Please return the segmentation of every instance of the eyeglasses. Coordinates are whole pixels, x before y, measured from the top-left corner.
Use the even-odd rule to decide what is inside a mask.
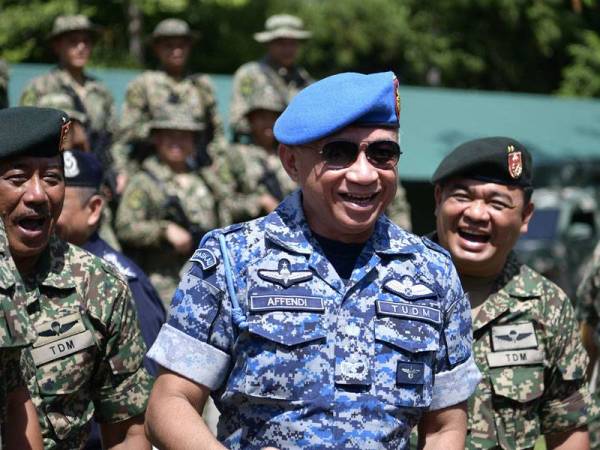
[[[342,169],[348,167],[353,164],[356,160],[360,151],[360,143],[349,141],[338,140],[326,143],[319,152],[323,161],[328,168],[336,170]],[[402,153],[397,142],[383,140],[369,142],[365,150],[365,155],[370,164],[379,169],[391,169],[396,166]]]

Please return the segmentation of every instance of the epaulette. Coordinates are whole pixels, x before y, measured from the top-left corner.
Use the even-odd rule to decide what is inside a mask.
[[[232,224],[226,227],[221,230],[222,234],[226,235],[227,234],[237,231],[243,228],[244,227],[244,223],[234,223],[236,224]]]
[[[421,237],[423,244],[429,248],[435,251],[443,254],[449,258],[451,258],[451,256],[449,252],[444,248],[427,237],[423,236],[424,237]]]

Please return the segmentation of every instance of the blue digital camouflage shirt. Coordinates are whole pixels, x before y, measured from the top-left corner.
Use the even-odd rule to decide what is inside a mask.
[[[148,355],[168,369],[209,388],[221,414],[217,437],[228,449],[274,447],[285,449],[406,448],[410,431],[424,412],[451,406],[467,399],[481,378],[471,355],[471,325],[470,308],[448,254],[434,243],[405,232],[382,215],[358,259],[351,278],[344,284],[323,254],[302,213],[300,192],[288,196],[277,210],[266,217],[212,232],[195,254],[175,293],[168,321]],[[225,266],[218,238],[223,233],[232,265],[235,290],[244,317],[233,322],[231,297],[226,286]]]

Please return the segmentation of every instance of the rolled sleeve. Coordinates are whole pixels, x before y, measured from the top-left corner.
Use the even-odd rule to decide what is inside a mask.
[[[440,409],[457,404],[468,399],[472,395],[481,379],[481,374],[474,361],[472,355],[469,359],[451,370],[437,373],[435,378],[432,397],[433,399],[429,409],[434,410]]]
[[[205,342],[200,341],[166,323],[162,328],[155,342],[148,353],[148,357],[164,367],[183,376],[207,387],[211,390],[217,390],[226,378],[229,370],[230,359],[229,355]]]

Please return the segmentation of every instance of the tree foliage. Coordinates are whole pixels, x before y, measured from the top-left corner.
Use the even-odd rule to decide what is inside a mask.
[[[212,73],[232,73],[242,62],[260,57],[264,48],[252,39],[253,33],[263,29],[265,19],[272,13],[289,12],[301,16],[314,35],[304,48],[303,61],[313,74],[321,76],[344,70],[368,71],[392,69],[408,84],[547,93],[557,92],[568,95],[600,96],[600,2],[592,0],[267,0],[32,0],[0,0],[0,47],[3,57],[12,62],[49,62],[53,60],[45,41],[55,16],[62,13],[85,13],[105,29],[94,53],[93,64],[114,67],[140,67],[154,63],[147,47],[142,59],[132,50],[133,39],[147,37],[159,21],[167,17],[181,17],[202,34],[192,54],[192,69]],[[131,25],[131,4],[139,16],[141,36],[135,36]]]

